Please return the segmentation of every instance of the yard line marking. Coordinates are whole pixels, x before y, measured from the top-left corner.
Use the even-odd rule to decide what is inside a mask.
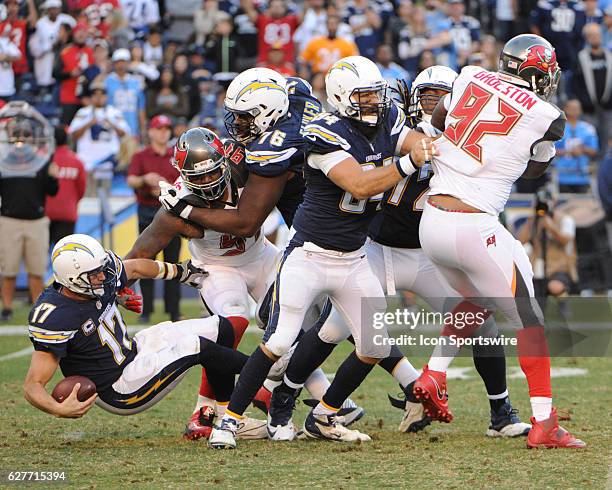
[[[25,348],[15,352],[1,356],[0,357],[0,362],[9,360],[21,357],[27,356],[33,352],[33,346],[29,346]]]

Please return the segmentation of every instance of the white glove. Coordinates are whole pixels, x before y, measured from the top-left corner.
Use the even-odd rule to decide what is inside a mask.
[[[177,277],[180,283],[183,283],[195,288],[201,289],[203,280],[208,276],[208,272],[201,268],[194,265],[190,259],[176,264],[177,270]]]
[[[159,182],[160,192],[159,201],[166,210],[176,216],[184,219],[188,219],[193,207],[178,197],[178,193],[175,187],[167,182],[161,181]]]
[[[422,122],[418,123],[417,128],[421,129],[423,133],[427,136],[431,137],[435,137],[442,133],[441,132],[441,131],[436,128],[430,123],[425,121],[420,121]]]

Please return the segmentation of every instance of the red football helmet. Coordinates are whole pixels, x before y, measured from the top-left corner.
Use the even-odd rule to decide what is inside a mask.
[[[222,143],[215,133],[203,127],[197,127],[184,132],[179,138],[175,146],[172,162],[179,172],[187,188],[195,194],[209,201],[215,200],[223,196],[231,177],[229,165],[225,157],[225,151]]]
[[[556,91],[561,72],[556,59],[555,51],[551,44],[542,37],[531,34],[522,34],[513,38],[506,43],[500,55],[498,74],[502,80],[531,90],[546,100],[550,99]]]

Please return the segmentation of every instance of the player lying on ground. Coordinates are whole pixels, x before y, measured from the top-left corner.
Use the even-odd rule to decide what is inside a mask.
[[[55,282],[45,290],[34,306],[29,317],[29,335],[35,349],[24,385],[25,397],[35,407],[59,417],[75,418],[83,416],[95,402],[109,412],[121,415],[138,413],[154,405],[177,385],[192,366],[201,365],[208,370],[209,381],[218,389],[218,396],[230,399],[235,374],[240,372],[248,356],[233,350],[235,319],[216,316],[210,318],[161,323],[139,332],[131,339],[117,304],[119,292],[126,287],[128,280],[144,278],[174,279],[198,288],[207,273],[189,262],[173,264],[144,259],[121,260],[112,252],[106,250],[94,239],[86,235],[75,234],[65,237],[56,244],[51,255]],[[47,393],[46,386],[59,366],[64,376],[82,375],[90,379],[96,385],[97,393],[83,403],[77,400],[78,384],[67,399],[59,403]],[[265,423],[247,422],[243,429],[251,437],[265,436]]]
[[[560,74],[554,49],[549,42],[539,36],[527,34],[510,39],[502,49],[498,72],[489,72],[479,67],[465,67],[455,82],[451,94],[444,96],[436,106],[431,122],[445,134],[436,143],[438,151],[432,161],[434,173],[420,226],[420,240],[425,252],[454,289],[467,299],[455,311],[470,311],[488,316],[496,309],[501,310],[515,328],[519,329],[517,333],[519,363],[527,379],[533,415],[527,447],[585,447],[584,443],[559,427],[556,412],[552,405],[550,361],[541,312],[534,296],[531,265],[523,247],[499,221],[498,216],[505,206],[513,184],[519,177],[536,178],[544,173],[555,155],[555,142],[563,136],[565,124],[564,113],[548,101],[555,93]],[[444,420],[450,417],[447,399],[438,395],[446,390],[445,371],[456,353],[456,347],[443,347],[437,347],[414,388],[415,394],[427,403],[435,417]],[[451,326],[442,335],[470,336],[469,328],[458,330]]]
[[[231,316],[235,326],[233,347],[236,348],[249,322],[249,296],[257,303],[264,295],[273,276],[279,250],[258,231],[252,237],[240,237],[198,227],[184,219],[176,216],[162,208],[158,212],[153,221],[138,238],[126,258],[154,258],[177,234],[189,237],[189,248],[193,262],[197,267],[206,268],[207,276],[202,280],[200,294],[205,306],[211,315]],[[213,132],[204,128],[193,128],[182,134],[177,141],[172,162],[181,175],[173,186],[178,198],[188,200],[194,207],[234,210],[242,188],[241,178],[243,161],[236,159],[236,154],[229,155],[235,159],[230,163],[225,157],[222,142]],[[183,436],[189,439],[209,438],[215,416],[222,415],[225,408],[221,400],[216,399],[216,395],[207,380],[207,370],[204,368],[197,404]],[[315,398],[321,396],[330,384],[322,371],[318,370],[306,384]],[[201,228],[196,237],[190,232],[195,228]]]
[[[304,199],[297,212],[293,225],[296,232],[284,254],[275,283],[275,292],[271,314],[262,343],[251,356],[240,376],[224,417],[212,432],[209,444],[215,448],[235,448],[235,429],[244,411],[263,382],[275,361],[289,350],[297,338],[307,309],[320,297],[328,294],[349,325],[357,349],[340,367],[330,387],[305,422],[304,431],[309,436],[337,440],[369,440],[369,436],[344,427],[340,407],[378,361],[389,356],[390,347],[372,346],[373,333],[360,320],[363,305],[365,318],[385,307],[384,295],[366,260],[362,249],[366,238],[367,227],[378,205],[379,195],[416,169],[411,159],[422,165],[432,150],[430,141],[424,135],[404,128],[405,116],[391,103],[387,93],[387,85],[375,64],[363,57],[349,57],[335,63],[328,73],[326,83],[329,102],[338,110],[338,114],[320,114],[306,126],[304,133],[308,139],[308,164],[303,167],[308,182]],[[394,156],[408,154],[412,156],[394,163]],[[367,163],[365,172],[359,162]]]
[[[387,294],[395,295],[395,288],[412,291],[422,298],[437,312],[448,310],[453,298],[461,297],[450,286],[422,250],[418,234],[424,200],[428,190],[431,173],[431,165],[426,164],[418,171],[401,181],[384,195],[381,210],[373,219],[368,232],[369,238],[365,248],[369,264]],[[505,376],[506,366],[503,346],[477,346],[473,349],[475,366],[485,383],[491,408],[491,422],[486,434],[493,437],[512,437],[526,435],[531,426],[521,422],[509,399]],[[400,86],[410,127],[417,128],[431,137],[440,133],[430,124],[431,114],[441,96],[450,92],[457,74],[449,68],[442,66],[434,66],[420,73],[412,83],[411,92],[407,91],[405,86]],[[311,370],[323,362],[325,353],[330,354],[334,344],[330,339],[342,338],[342,330],[347,336],[350,332],[335,309],[327,322],[335,326],[334,334],[321,337],[321,331],[309,331],[302,337],[288,366],[283,385],[276,389],[296,393],[291,387],[300,386]],[[422,406],[413,393],[413,386],[420,373],[405,359],[396,366],[396,374],[403,376],[400,386],[403,393],[403,400],[391,399],[393,405],[404,410],[404,416],[398,429],[403,432],[411,432],[423,425]],[[483,327],[487,335],[497,335],[497,327],[491,317]]]

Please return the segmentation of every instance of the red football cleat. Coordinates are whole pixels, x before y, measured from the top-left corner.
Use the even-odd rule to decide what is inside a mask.
[[[557,412],[554,407],[548,420],[537,422],[533,416],[531,419],[532,427],[527,438],[527,448],[585,448],[586,444],[581,440],[576,438],[564,429],[559,426]]]
[[[259,409],[266,414],[268,414],[270,407],[272,393],[264,387],[262,386],[258,391],[255,397],[252,402],[253,406]]]
[[[437,371],[430,370],[426,364],[422,373],[414,383],[413,392],[415,396],[423,405],[427,416],[434,420],[446,423],[451,423],[453,416],[448,406],[448,399],[446,387],[446,373]]]
[[[208,439],[212,431],[215,414],[213,407],[209,406],[205,406],[193,413],[184,431],[183,438],[189,440],[197,440],[203,438]]]

